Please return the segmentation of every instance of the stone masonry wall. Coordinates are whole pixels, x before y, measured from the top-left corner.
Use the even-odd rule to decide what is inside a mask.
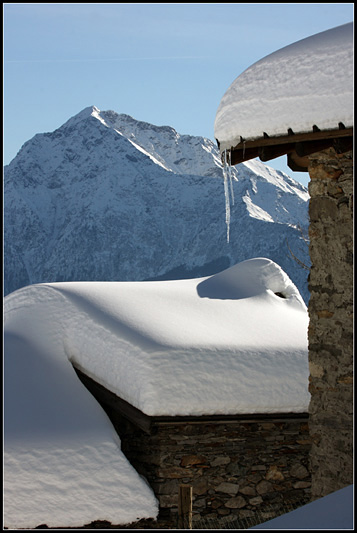
[[[309,422],[312,445],[310,460],[310,468],[312,475],[312,499],[318,498],[352,483],[353,407],[353,226],[353,156],[352,151],[339,156],[332,148],[309,156],[309,172],[311,180],[309,184],[310,202],[310,226],[309,230],[311,267],[309,282],[310,295],[309,312],[309,342],[310,388],[311,398],[309,410]]]
[[[310,501],[310,475],[308,469],[308,458],[311,445],[306,417],[284,420],[239,421],[220,423],[196,423],[158,424],[150,435],[123,419],[117,421],[116,426],[122,442],[122,449],[135,469],[147,479],[159,500],[161,517],[171,517],[173,525],[177,524],[179,483],[193,486],[193,521],[203,519],[229,519],[254,517],[257,510],[262,511],[265,519],[273,518],[283,503]]]

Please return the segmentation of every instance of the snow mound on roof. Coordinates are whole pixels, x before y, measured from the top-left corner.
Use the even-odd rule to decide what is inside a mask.
[[[298,290],[284,271],[274,262],[268,259],[262,258],[245,261],[234,266],[205,280],[198,285],[198,291],[199,295],[214,298],[224,298],[239,299],[252,297],[268,292],[276,294],[286,299],[289,306],[294,306],[299,310],[307,310]]]
[[[347,127],[353,126],[353,24],[349,23],[314,35],[285,47],[269,55],[252,65],[236,78],[224,95],[218,108],[215,121],[215,138],[219,141],[221,151],[235,146],[242,140],[252,140],[263,137],[263,131],[270,136],[286,135],[290,127],[296,134],[311,131],[314,124],[322,130],[337,129],[340,121]]]

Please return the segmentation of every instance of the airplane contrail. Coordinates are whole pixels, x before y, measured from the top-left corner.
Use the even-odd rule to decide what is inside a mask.
[[[76,62],[104,62],[135,61],[160,60],[183,60],[204,59],[208,59],[208,56],[153,56],[151,57],[136,57],[114,58],[109,58],[75,59],[34,59],[4,60],[4,63],[45,63]]]

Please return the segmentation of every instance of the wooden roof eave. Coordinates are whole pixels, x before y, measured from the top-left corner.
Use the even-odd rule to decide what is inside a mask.
[[[291,169],[295,171],[307,171],[308,161],[308,156],[313,153],[320,151],[333,146],[339,154],[352,149],[353,145],[353,128],[347,128],[340,122],[339,129],[325,130],[321,131],[314,125],[311,132],[300,133],[296,134],[290,129],[287,135],[271,137],[265,133],[260,139],[248,140],[241,139],[240,143],[230,149],[231,155],[231,164],[235,165],[258,157],[264,162],[284,155],[288,155],[288,164]]]

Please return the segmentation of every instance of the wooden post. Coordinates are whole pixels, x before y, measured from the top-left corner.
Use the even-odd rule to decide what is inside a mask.
[[[178,516],[179,520],[178,525],[179,529],[192,529],[192,486],[183,484],[179,485],[178,506]]]

